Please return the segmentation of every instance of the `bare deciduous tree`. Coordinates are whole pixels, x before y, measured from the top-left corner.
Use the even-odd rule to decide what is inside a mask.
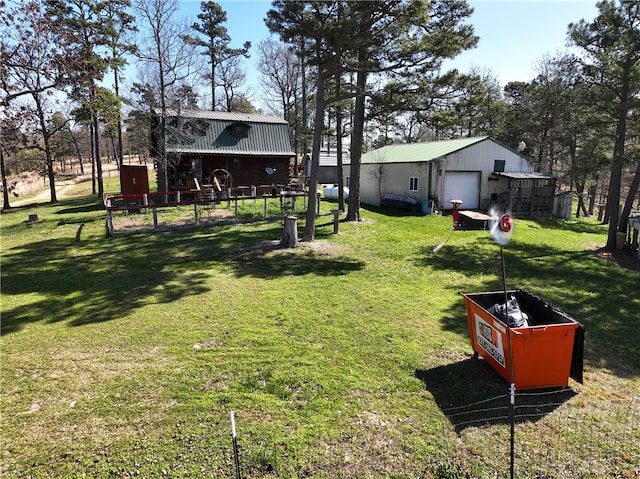
[[[178,0],[137,0],[133,5],[145,24],[140,25],[142,36],[138,54],[139,58],[151,66],[158,80],[158,98],[160,109],[160,116],[157,134],[158,142],[158,186],[161,191],[168,191],[168,164],[164,145],[166,134],[166,125],[167,111],[172,102],[168,95],[170,88],[174,86],[178,86],[193,75],[193,68],[195,64],[195,56],[194,45],[187,41],[188,24],[177,19],[178,9]]]
[[[0,22],[6,25],[1,39],[0,57],[0,83],[3,93],[2,103],[8,114],[14,113],[21,118],[20,123],[26,126],[28,115],[33,114],[37,131],[41,137],[47,174],[49,181],[51,202],[57,201],[53,160],[51,153],[50,140],[54,132],[50,130],[50,118],[53,113],[52,94],[66,85],[70,75],[68,52],[57,42],[52,23],[43,10],[40,2],[32,1],[24,1],[11,9],[0,9]],[[29,98],[30,102],[11,110],[12,103],[21,98]]]

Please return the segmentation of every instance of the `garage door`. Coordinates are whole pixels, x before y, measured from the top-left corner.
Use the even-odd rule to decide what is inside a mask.
[[[445,171],[444,190],[444,196],[441,202],[443,208],[447,209],[451,208],[450,199],[458,199],[463,201],[461,209],[471,209],[479,207],[480,172],[461,172]]]

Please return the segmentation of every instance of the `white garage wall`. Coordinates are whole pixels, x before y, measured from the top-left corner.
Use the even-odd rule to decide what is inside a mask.
[[[382,198],[380,192],[384,195],[389,193],[409,196],[421,201],[427,198],[428,194],[428,162],[417,163],[383,163],[375,165],[368,164],[361,166],[361,179],[360,200],[364,203],[374,205],[379,205]],[[419,188],[417,192],[409,191],[410,177],[419,177]]]
[[[451,207],[449,200],[451,195],[460,196],[466,195],[467,199],[460,197],[464,202],[463,208],[484,208],[489,202],[493,193],[500,193],[507,188],[507,181],[489,181],[490,176],[497,179],[493,173],[495,160],[503,160],[505,164],[505,172],[534,172],[526,158],[488,138],[449,155],[432,160],[432,182],[431,193],[437,196],[441,206],[447,209]],[[421,159],[417,154],[414,161],[391,163],[381,156],[379,164],[363,164],[360,177],[361,187],[360,198],[363,203],[379,205],[382,196],[388,193],[401,194],[413,197],[420,201],[428,198],[429,178],[429,162]],[[462,174],[458,179],[463,182],[461,189],[445,190],[445,182],[448,172],[471,172],[471,177],[476,179],[476,187],[472,187],[473,180]],[[409,179],[412,175],[419,177],[419,192],[409,192]],[[344,165],[343,170],[345,178],[349,175],[349,165]]]

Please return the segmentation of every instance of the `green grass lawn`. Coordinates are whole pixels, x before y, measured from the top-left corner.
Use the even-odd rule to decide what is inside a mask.
[[[459,293],[501,290],[499,250],[484,231],[457,231],[438,255],[431,251],[451,230],[451,217],[405,216],[379,208],[363,208],[363,223],[341,223],[339,235],[333,235],[331,203],[322,203],[315,242],[291,250],[268,247],[281,236],[282,224],[276,221],[148,234],[106,236],[104,207],[91,196],[79,196],[51,205],[17,208],[1,213],[2,295],[1,469],[3,478],[149,477],[234,477],[229,414],[235,410],[242,477],[267,478],[508,477],[510,428],[505,420],[464,423],[452,407],[506,395],[509,386],[484,362],[472,359],[464,303]],[[585,384],[552,396],[516,426],[516,476],[520,478],[632,478],[640,476],[640,306],[638,269],[625,269],[594,251],[606,242],[606,228],[588,220],[518,220],[513,239],[505,250],[508,288],[522,287],[547,299],[585,325]],[[39,222],[28,223],[29,213],[38,213]]]

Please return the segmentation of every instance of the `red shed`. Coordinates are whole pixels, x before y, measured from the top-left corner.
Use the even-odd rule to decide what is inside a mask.
[[[137,195],[146,194],[150,192],[148,176],[148,171],[146,166],[133,165],[122,165],[120,171],[121,191],[122,195]]]

